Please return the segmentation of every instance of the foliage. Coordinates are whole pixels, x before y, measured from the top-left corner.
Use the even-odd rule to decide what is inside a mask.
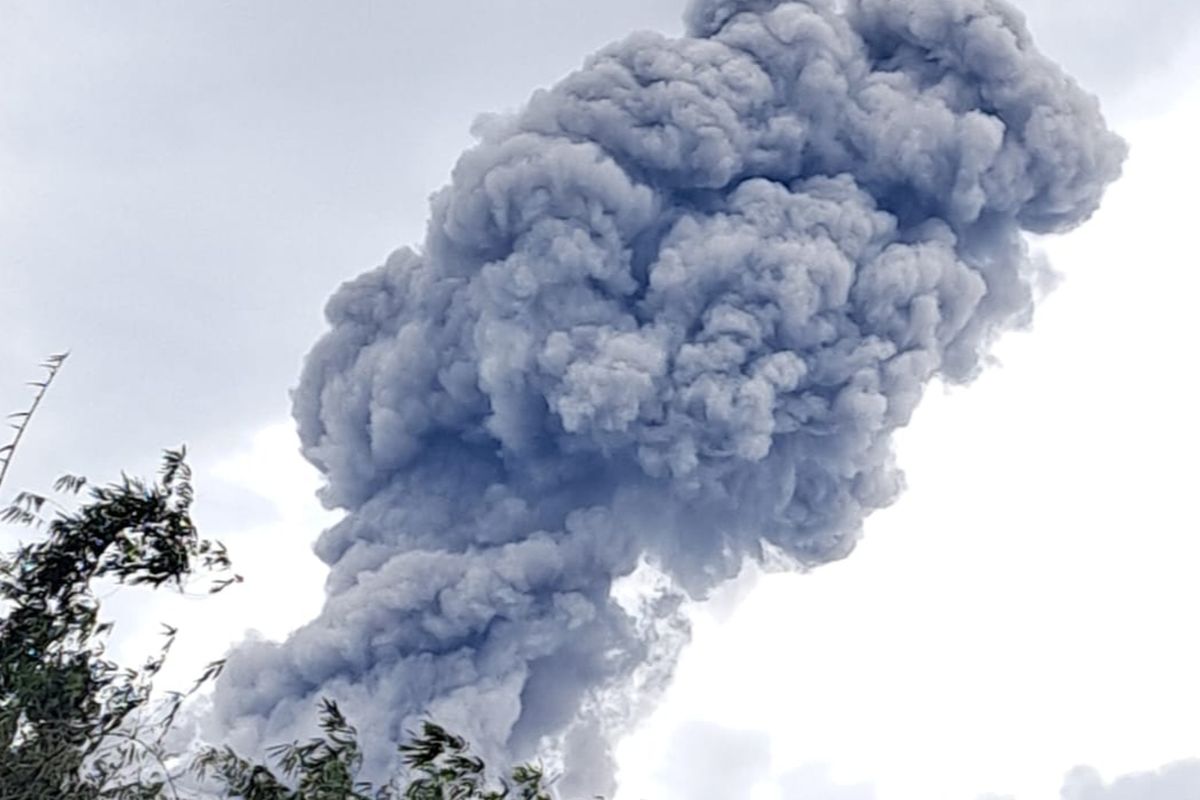
[[[165,453],[159,479],[151,484],[125,476],[109,486],[89,487],[84,477],[64,475],[53,486],[67,504],[87,488],[87,499],[73,510],[46,495],[22,491],[0,513],[0,521],[36,530],[37,539],[0,558],[0,771],[0,800],[44,800],[63,797],[102,800],[144,800],[175,795],[161,737],[170,730],[184,695],[174,692],[162,706],[152,705],[153,678],[161,669],[177,632],[166,626],[162,649],[139,668],[124,668],[105,657],[105,644],[113,623],[101,619],[98,589],[106,584],[180,587],[194,571],[223,572],[232,566],[223,545],[200,538],[190,516],[194,493],[183,449]],[[0,482],[5,476],[28,425],[67,355],[53,356],[42,365],[47,371],[28,410],[13,414],[15,437],[0,450]],[[211,590],[220,591],[237,577],[216,581]],[[214,663],[206,677],[211,677],[220,666]]]
[[[185,579],[200,571],[214,575],[232,567],[224,546],[200,537],[190,515],[195,494],[183,448],[165,452],[158,480],[149,483],[126,476],[108,486],[90,487],[83,477],[64,475],[53,488],[68,503],[87,488],[87,500],[73,509],[45,495],[22,491],[0,513],[0,521],[37,531],[40,538],[0,557],[0,800],[181,800],[185,797],[276,800],[551,800],[540,769],[527,765],[515,767],[497,788],[488,784],[484,762],[471,754],[465,741],[429,721],[399,749],[408,771],[377,788],[357,777],[364,761],[356,732],[332,701],[323,701],[320,719],[321,736],[271,749],[277,771],[244,758],[228,747],[206,749],[189,763],[164,745],[186,694],[169,692],[167,703],[153,703],[153,678],[163,667],[177,631],[165,625],[162,649],[139,668],[123,667],[105,657],[105,644],[114,623],[102,620],[99,589],[106,584],[183,588]],[[0,486],[29,423],[66,356],[49,358],[30,409],[13,415],[15,438],[0,450]],[[191,691],[217,676],[224,662],[213,661]],[[217,592],[242,579],[237,575],[213,581],[209,592]],[[211,791],[181,786],[188,772]]]
[[[9,420],[19,420],[19,422],[10,422],[9,426],[15,430],[15,434],[11,442],[0,447],[0,485],[2,487],[18,447],[32,419],[48,390],[69,354],[65,352],[49,356],[41,366],[47,372],[42,380],[28,382],[37,390],[29,408],[8,415]]]
[[[294,743],[273,748],[272,755],[284,779],[263,765],[250,763],[229,748],[210,748],[194,763],[201,777],[213,776],[221,786],[224,797],[251,800],[506,800],[551,800],[541,770],[531,765],[516,766],[498,788],[488,786],[484,761],[471,754],[465,740],[426,720],[420,734],[411,733],[408,742],[399,748],[409,772],[406,776],[396,776],[380,787],[356,778],[363,761],[356,730],[349,724],[333,701],[323,700],[320,726],[324,734],[304,744]]]
[[[25,491],[0,515],[3,520],[44,528],[45,536],[0,560],[0,597],[7,610],[0,622],[0,798],[158,798],[170,779],[165,768],[156,764],[152,776],[129,783],[124,776],[145,758],[161,761],[156,745],[141,738],[151,700],[153,676],[161,669],[176,632],[168,627],[163,648],[139,669],[124,668],[105,658],[105,640],[113,624],[101,620],[96,585],[107,579],[123,585],[178,586],[198,567],[210,572],[228,570],[231,564],[222,545],[199,538],[190,516],[192,497],[191,474],[182,450],[166,452],[159,481],[149,484],[127,477],[109,486],[91,488],[89,500],[75,511],[59,510],[49,523],[40,515],[49,499]],[[78,492],[86,485],[84,479],[67,476],[55,484],[61,491]],[[183,696],[177,695],[160,724],[149,726],[164,734]],[[214,584],[217,591],[233,578]]]

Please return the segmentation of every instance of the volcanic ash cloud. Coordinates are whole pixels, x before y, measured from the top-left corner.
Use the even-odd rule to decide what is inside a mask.
[[[1063,232],[1087,220],[1120,170],[1126,147],[1105,125],[1096,101],[1036,50],[1017,10],[999,0],[705,0],[688,7],[684,39],[641,32],[603,50],[514,115],[485,117],[447,187],[434,196],[426,241],[341,287],[326,307],[330,329],[310,354],[293,400],[305,454],[328,477],[324,500],[349,512],[316,546],[330,571],[323,614],[282,643],[245,643],[232,654],[216,695],[216,723],[243,743],[268,743],[306,734],[318,697],[335,697],[364,734],[372,771],[384,769],[405,729],[429,713],[499,757],[524,757],[550,742],[562,745],[569,781],[594,793],[612,790],[607,742],[666,677],[687,631],[677,608],[681,597],[698,598],[767,551],[807,566],[843,557],[853,549],[865,515],[893,500],[902,482],[890,452],[891,433],[908,421],[929,380],[970,381],[997,334],[1028,319],[1038,270],[1021,234]],[[613,598],[614,583],[643,564],[654,568],[662,585],[636,608]]]

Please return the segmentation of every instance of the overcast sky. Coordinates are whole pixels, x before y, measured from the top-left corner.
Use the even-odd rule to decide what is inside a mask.
[[[1072,798],[1193,797],[1200,777],[1185,765],[1108,790],[1108,779],[1200,755],[1200,650],[1194,641],[1200,550],[1191,502],[1197,477],[1193,316],[1199,284],[1191,239],[1200,119],[1200,4],[1187,0],[1031,0],[1023,5],[1038,43],[1101,98],[1113,124],[1133,146],[1126,174],[1085,229],[1044,245],[1065,279],[1040,310],[1032,332],[1014,335],[997,350],[1003,364],[966,389],[931,394],[898,445],[911,488],[897,505],[874,516],[855,557],[804,576],[747,577],[695,613],[696,636],[664,703],[622,750],[622,800],[728,797],[731,776],[764,777],[753,797],[871,798],[1056,797],[1067,769],[1083,764],[1099,772],[1074,772],[1063,795]],[[171,678],[184,680],[249,626],[278,637],[320,608],[322,571],[307,546],[334,517],[311,498],[319,478],[296,457],[287,401],[303,355],[322,330],[321,306],[334,287],[422,236],[428,194],[443,184],[478,112],[512,108],[574,67],[592,50],[639,27],[678,33],[681,0],[472,0],[453,4],[294,2],[214,4],[162,0],[113,4],[0,1],[0,409],[19,409],[41,356],[70,347],[73,356],[31,431],[6,490],[42,486],[67,469],[100,479],[152,469],[159,449],[187,441],[199,468],[199,519],[230,545],[247,582],[235,595],[144,604],[112,598],[133,620],[120,651],[138,653],[161,618],[187,633]]]

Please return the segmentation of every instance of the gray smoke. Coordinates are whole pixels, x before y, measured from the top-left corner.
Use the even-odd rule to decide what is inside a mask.
[[[1067,775],[1062,790],[1062,800],[1193,800],[1200,795],[1200,760],[1190,760],[1172,763],[1152,772],[1134,773],[1122,776],[1107,785],[1096,770],[1089,767],[1077,767]]]
[[[891,502],[903,483],[889,446],[931,380],[969,381],[998,333],[1029,320],[1039,269],[1021,234],[1065,231],[1088,219],[1119,170],[1126,148],[1106,127],[1096,101],[1036,50],[1017,10],[998,0],[700,0],[686,11],[689,35],[678,40],[643,32],[605,49],[516,114],[481,119],[477,145],[460,157],[450,184],[434,197],[426,241],[340,288],[326,307],[331,329],[310,354],[293,400],[305,455],[327,475],[326,502],[350,511],[316,546],[330,570],[325,611],[283,643],[245,643],[230,658],[215,699],[219,723],[245,742],[268,743],[306,731],[317,697],[333,696],[367,736],[371,768],[382,769],[405,728],[429,713],[495,754],[522,757],[547,744],[562,744],[569,776],[593,793],[611,790],[607,742],[666,678],[687,630],[678,609],[680,597],[702,597],[749,558],[775,557],[810,566],[848,555],[868,513]],[[614,587],[642,565],[662,579],[638,609],[614,596]]]
[[[1194,800],[1200,796],[1200,760],[1186,760],[1168,764],[1155,771],[1139,772],[1119,776],[1110,783],[1106,783],[1098,771],[1090,766],[1077,766],[1065,776],[1060,794],[1060,800]],[[1016,800],[1011,796],[988,795],[980,796],[977,800]]]

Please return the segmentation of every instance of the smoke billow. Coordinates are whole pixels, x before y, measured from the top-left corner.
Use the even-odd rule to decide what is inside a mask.
[[[1200,760],[1189,760],[1169,764],[1155,771],[1127,774],[1116,779],[1110,784],[1106,784],[1097,771],[1089,767],[1077,767],[1066,776],[1061,794],[1062,800],[1187,800],[1200,794]]]
[[[323,614],[282,643],[245,643],[230,658],[216,696],[218,719],[245,741],[276,741],[309,720],[317,697],[334,696],[367,735],[371,763],[381,768],[404,729],[427,712],[498,755],[524,756],[549,742],[563,745],[569,774],[595,792],[608,790],[607,737],[637,711],[628,697],[662,682],[685,635],[678,598],[699,597],[766,552],[812,566],[850,553],[866,514],[891,502],[902,484],[890,450],[891,433],[908,421],[929,380],[969,381],[998,333],[1028,320],[1039,272],[1021,232],[1064,232],[1087,219],[1120,169],[1125,145],[1105,127],[1097,102],[1036,50],[1018,12],[1001,0],[700,0],[689,7],[684,39],[641,33],[605,49],[516,114],[483,118],[448,187],[434,196],[426,241],[339,288],[326,309],[331,329],[310,354],[293,400],[305,454],[328,478],[323,499],[350,512],[316,546],[330,571]],[[658,572],[663,586],[637,609],[614,596],[614,584],[643,564]]]

